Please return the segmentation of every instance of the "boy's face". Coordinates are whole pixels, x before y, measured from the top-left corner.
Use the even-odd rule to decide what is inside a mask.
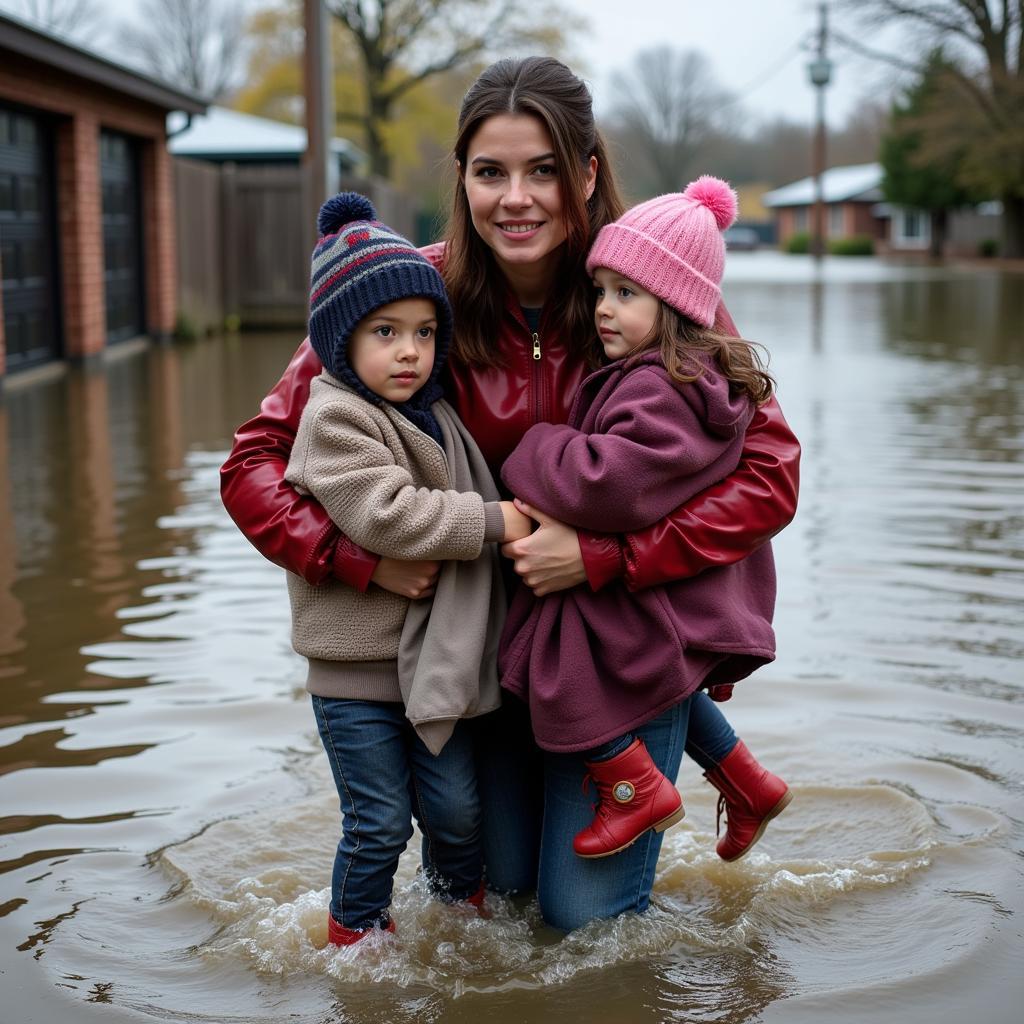
[[[366,386],[377,395],[393,403],[406,402],[427,382],[434,364],[437,318],[434,302],[426,298],[408,298],[379,307],[357,324],[348,342],[348,363]]]

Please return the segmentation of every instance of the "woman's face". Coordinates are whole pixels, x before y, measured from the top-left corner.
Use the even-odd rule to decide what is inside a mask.
[[[474,228],[502,265],[510,269],[540,263],[555,253],[567,236],[563,214],[562,181],[550,135],[540,118],[522,114],[501,114],[488,118],[471,138],[467,150],[465,166],[460,168]],[[596,183],[597,161],[591,156],[586,183],[586,199],[592,194]]]

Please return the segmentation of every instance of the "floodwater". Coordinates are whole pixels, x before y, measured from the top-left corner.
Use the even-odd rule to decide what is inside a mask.
[[[399,935],[342,952],[323,948],[330,865],[338,824],[335,794],[302,688],[303,664],[289,651],[284,574],[263,561],[234,530],[218,502],[217,471],[233,431],[279,374],[298,338],[255,335],[124,353],[100,368],[9,386],[0,407],[0,831],[1,1022],[106,1021],[272,1022],[459,1021],[716,1022],[958,1022],[984,1012],[987,1024],[1020,1020],[1024,859],[1024,277],[987,270],[828,260],[818,276],[805,258],[736,254],[727,272],[726,300],[745,333],[770,347],[785,412],[805,444],[801,509],[777,543],[779,660],[742,686],[726,710],[751,747],[793,784],[797,798],[748,858],[729,866],[716,859],[713,794],[690,762],[679,775],[689,814],[667,834],[650,913],[589,925],[565,937],[541,926],[535,904],[489,897],[490,919],[431,903],[417,880],[412,848],[402,860],[394,909]]]

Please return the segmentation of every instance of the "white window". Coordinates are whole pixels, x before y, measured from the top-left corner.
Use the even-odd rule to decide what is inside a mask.
[[[897,208],[893,213],[891,224],[892,237],[891,242],[896,248],[911,249],[926,249],[930,243],[930,219],[924,211],[908,208]]]
[[[798,232],[807,231],[809,221],[808,208],[804,206],[794,208],[793,216],[794,230]]]
[[[832,204],[828,206],[828,218],[827,235],[832,238],[841,238],[846,235],[845,226],[844,207],[840,204]]]

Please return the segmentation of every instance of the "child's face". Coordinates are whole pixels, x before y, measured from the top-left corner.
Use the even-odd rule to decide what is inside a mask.
[[[427,298],[408,298],[379,307],[357,324],[349,340],[348,363],[366,386],[377,395],[391,402],[400,403],[407,401],[427,382],[434,364],[437,318],[434,303]]]
[[[595,310],[595,322],[607,357],[612,360],[622,358],[650,338],[659,312],[660,300],[633,282],[614,271],[599,267],[594,270],[594,280],[597,298]]]

